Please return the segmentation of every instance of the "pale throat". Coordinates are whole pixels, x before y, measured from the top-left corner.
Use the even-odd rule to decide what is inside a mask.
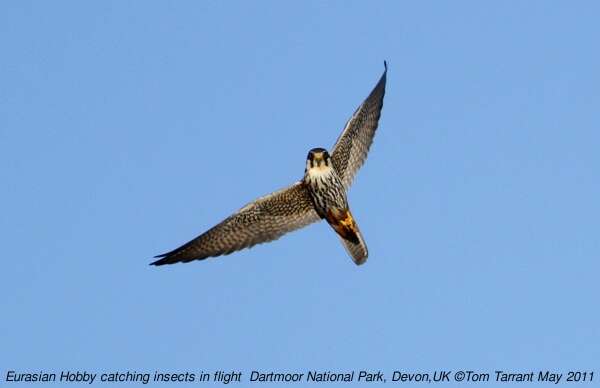
[[[307,173],[308,177],[314,179],[323,178],[328,176],[331,175],[332,171],[332,167],[328,165],[325,165],[325,163],[321,163],[318,167],[317,165],[310,167],[310,161],[307,166]]]

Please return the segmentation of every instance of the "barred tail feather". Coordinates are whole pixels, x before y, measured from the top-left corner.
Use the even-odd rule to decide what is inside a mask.
[[[368,255],[368,250],[363,238],[362,234],[357,230],[356,236],[358,237],[357,242],[352,241],[344,238],[340,236],[340,239],[344,247],[356,265],[361,265],[365,263],[367,259]]]
[[[360,265],[367,261],[368,251],[361,233],[349,209],[339,210],[333,208],[328,210],[327,214],[325,218],[330,225],[336,232],[340,238],[346,250],[353,260],[355,264]]]

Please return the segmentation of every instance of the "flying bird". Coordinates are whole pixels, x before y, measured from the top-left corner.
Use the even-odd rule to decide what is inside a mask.
[[[355,264],[360,265],[366,261],[368,256],[367,246],[348,205],[347,191],[360,167],[364,164],[375,134],[382,109],[386,82],[387,64],[384,60],[384,72],[374,88],[348,121],[330,153],[325,148],[313,148],[307,154],[304,178],[288,187],[259,198],[243,207],[237,212],[199,236],[178,248],[155,257],[160,259],[150,264],[156,266],[205,259],[209,257],[224,255],[259,244],[275,240],[287,233],[323,219],[332,227],[339,236],[343,245]]]

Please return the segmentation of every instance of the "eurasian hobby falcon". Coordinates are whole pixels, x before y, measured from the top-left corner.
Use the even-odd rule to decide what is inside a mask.
[[[160,259],[150,264],[161,265],[205,259],[209,257],[224,255],[262,243],[272,241],[287,233],[299,229],[324,218],[338,234],[344,247],[357,265],[363,264],[367,260],[368,252],[362,235],[349,209],[346,192],[358,170],[364,163],[375,134],[382,109],[386,82],[387,65],[384,61],[385,69],[379,81],[366,99],[357,109],[349,120],[330,153],[322,148],[315,148],[309,151],[303,179],[288,187],[260,198],[246,205],[237,212],[196,238],[174,250],[156,257]]]

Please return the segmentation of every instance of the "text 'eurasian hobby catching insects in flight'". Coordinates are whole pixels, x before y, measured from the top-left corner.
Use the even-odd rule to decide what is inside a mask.
[[[358,170],[365,161],[376,131],[382,108],[385,91],[387,63],[384,62],[385,70],[379,81],[366,99],[357,109],[349,120],[330,153],[324,148],[315,148],[310,150],[307,157],[304,178],[286,188],[257,199],[243,207],[239,211],[191,241],[174,250],[156,257],[160,259],[150,264],[161,265],[205,259],[209,257],[224,255],[262,243],[272,241],[287,233],[301,228],[324,218],[338,234],[344,247],[357,265],[364,264],[368,255],[367,248],[359,229],[349,209],[346,192]]]

